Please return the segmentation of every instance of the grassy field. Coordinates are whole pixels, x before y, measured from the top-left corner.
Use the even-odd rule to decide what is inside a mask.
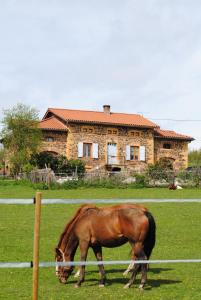
[[[40,268],[39,299],[50,300],[75,299],[155,299],[201,299],[201,288],[200,284],[201,264],[164,264],[151,266],[148,276],[148,283],[144,292],[140,292],[137,288],[139,281],[129,290],[124,290],[123,285],[129,280],[122,277],[122,273],[126,266],[107,266],[107,286],[101,290],[98,286],[99,275],[96,267],[87,267],[86,280],[80,289],[74,289],[75,278],[71,277],[67,285],[60,284],[55,276],[55,268]],[[201,231],[200,218],[201,204],[197,203],[189,204],[175,204],[162,203],[146,205],[154,215],[157,225],[157,242],[153,252],[152,259],[174,259],[201,258]],[[0,261],[32,261],[34,212],[34,207],[30,205],[0,205]],[[137,190],[121,189],[83,189],[79,190],[59,191],[43,191],[43,198],[152,198],[201,198],[200,190],[192,190],[170,191],[166,189],[141,189]],[[77,205],[42,205],[40,253],[40,261],[54,261],[54,250],[63,227],[78,207]],[[32,269],[5,269],[0,271],[0,299],[31,299],[32,281]],[[18,187],[8,189],[0,187],[0,198],[10,197],[17,198],[33,197],[35,191],[29,188]],[[118,248],[103,250],[104,259],[111,260],[129,259],[129,244]],[[95,260],[90,250],[88,260]]]
[[[170,190],[167,188],[141,188],[137,189],[135,188],[119,189],[115,188],[111,189],[105,188],[78,188],[80,189],[58,190],[43,190],[42,192],[43,198],[86,198],[94,199],[101,198],[182,198],[201,198],[201,189],[196,189],[194,188],[190,189],[174,190]],[[0,185],[0,198],[33,198],[36,192],[36,190],[28,186],[23,186],[11,184],[3,186]]]

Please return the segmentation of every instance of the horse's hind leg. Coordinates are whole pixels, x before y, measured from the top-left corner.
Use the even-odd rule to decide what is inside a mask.
[[[139,286],[139,289],[143,289],[145,284],[147,280],[147,268],[148,268],[147,264],[141,264],[141,274],[142,272],[141,282]]]
[[[104,287],[105,285],[106,275],[105,277],[105,272],[103,264],[99,265],[97,266],[99,266],[99,270],[101,277],[99,285],[100,287]],[[93,249],[94,253],[96,257],[97,261],[102,261],[102,248],[99,246],[94,246]]]
[[[137,263],[137,259],[138,260],[145,260],[146,258],[143,248],[142,244],[140,241],[133,246],[132,253],[132,259],[135,260],[136,260],[136,264],[135,262],[133,270],[131,277],[129,281],[124,287],[125,288],[130,288],[130,287],[134,282],[137,274],[140,269],[141,269],[142,274],[141,283],[139,287],[139,288],[143,289],[145,282],[146,284],[147,274],[147,268],[146,264],[141,264],[141,265]]]

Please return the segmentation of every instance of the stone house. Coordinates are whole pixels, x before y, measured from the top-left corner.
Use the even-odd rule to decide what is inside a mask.
[[[115,113],[111,112],[109,105],[103,105],[103,112],[50,108],[48,109],[40,123],[40,127],[43,133],[43,142],[40,151],[50,152],[54,155],[60,154],[65,156],[69,159],[79,159],[85,162],[87,171],[104,170],[132,170],[141,171],[145,170],[148,164],[153,164],[160,160],[165,160],[171,163],[175,170],[184,169],[188,166],[188,143],[192,141],[192,137],[167,130],[161,130],[158,125],[140,115],[135,114]]]

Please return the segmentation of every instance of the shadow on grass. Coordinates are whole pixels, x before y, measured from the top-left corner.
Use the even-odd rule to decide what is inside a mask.
[[[147,283],[145,287],[145,290],[150,290],[153,288],[157,288],[163,285],[178,284],[182,282],[182,281],[177,280],[161,279],[148,279]],[[116,283],[122,284],[122,286],[123,286],[128,283],[130,276],[124,277],[123,274],[122,274],[122,278],[118,277],[110,279],[111,278],[107,278],[106,282],[106,286],[108,286],[112,285]],[[149,271],[150,273],[157,274],[164,272],[170,271],[173,269],[169,268],[151,268]],[[86,282],[89,282],[88,286],[94,286],[98,285],[98,279],[96,278],[92,278],[88,279],[86,276]],[[106,271],[106,275],[112,273],[110,274],[121,272],[119,273],[123,273],[126,269],[111,269]],[[75,284],[77,282],[76,278],[69,280],[70,285],[71,284]],[[140,279],[136,279],[136,280],[133,286],[139,286],[140,282]],[[98,273],[98,270],[91,270],[93,271],[88,271],[88,274]]]
[[[159,273],[173,270],[172,268],[171,268],[150,268],[148,272],[148,273],[159,274]],[[118,273],[122,273],[122,278],[123,276],[123,272],[127,269],[125,268],[120,268],[116,269],[105,269],[106,273],[106,275],[109,274]],[[98,269],[94,270],[86,271],[86,275],[87,273],[90,274],[94,274],[95,272],[95,274],[99,272]],[[126,278],[130,276],[128,274]],[[129,274],[131,274],[130,272]]]

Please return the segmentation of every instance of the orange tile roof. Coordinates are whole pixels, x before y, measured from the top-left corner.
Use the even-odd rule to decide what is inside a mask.
[[[162,130],[158,128],[156,129],[155,130],[155,137],[158,138],[167,138],[176,139],[187,140],[191,141],[195,139],[189,136],[177,133],[173,131],[167,130]]]
[[[52,117],[45,119],[41,121],[40,120],[39,127],[39,128],[48,130],[52,130],[67,131],[67,127],[60,121],[55,117],[53,115]]]
[[[115,113],[111,112],[112,113],[99,112],[91,111],[73,110],[67,109],[49,108],[44,117],[44,119],[49,115],[53,114],[54,115],[64,120],[64,121],[73,122],[77,122],[82,123],[80,122],[89,123],[98,123],[114,125],[136,126],[137,127],[154,128],[159,126],[140,115],[136,114]]]

